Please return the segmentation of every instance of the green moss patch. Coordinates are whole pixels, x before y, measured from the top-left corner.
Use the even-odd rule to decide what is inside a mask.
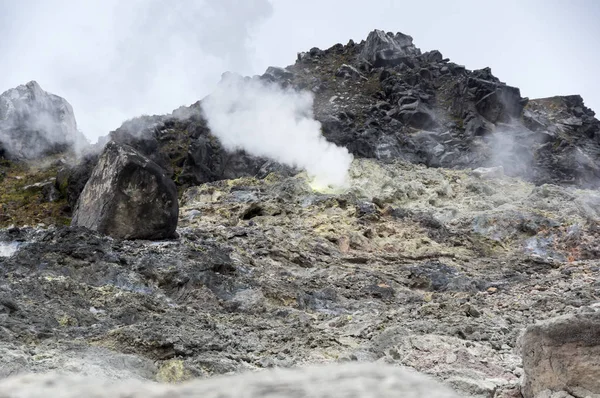
[[[12,225],[18,226],[43,224],[66,225],[70,224],[70,216],[65,197],[61,197],[57,200],[51,203],[45,199],[43,187],[34,185],[54,181],[58,170],[56,165],[45,167],[0,159],[0,182],[0,229]]]

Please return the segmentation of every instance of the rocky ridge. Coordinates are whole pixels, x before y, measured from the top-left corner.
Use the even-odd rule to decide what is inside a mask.
[[[271,67],[261,76],[253,77],[267,83],[313,92],[315,99],[315,118],[321,123],[324,136],[330,141],[347,148],[355,157],[376,159],[383,162],[399,159],[432,167],[457,168],[502,167],[507,175],[519,177],[539,185],[547,183],[597,189],[600,185],[600,124],[592,110],[586,108],[580,95],[532,100],[521,97],[519,89],[505,84],[493,75],[490,68],[471,71],[444,58],[439,51],[423,52],[412,44],[411,36],[374,31],[361,43],[338,44],[327,50],[314,49],[298,55],[297,63],[286,68]],[[169,115],[137,118],[127,122],[110,134],[110,139],[133,147],[166,169],[182,188],[214,181],[245,176],[264,176],[274,169],[283,171],[281,167],[242,152],[227,153],[210,131],[199,102],[188,107],[181,107]]]
[[[521,393],[524,354],[518,342],[521,331],[538,321],[570,314],[598,313],[600,195],[598,191],[599,122],[578,96],[530,100],[492,75],[489,69],[470,71],[444,58],[438,51],[422,53],[409,36],[375,31],[365,41],[299,54],[297,63],[287,68],[270,68],[257,80],[311,91],[315,94],[315,113],[328,140],[347,147],[356,157],[350,172],[350,188],[338,191],[316,191],[302,172],[242,152],[227,153],[210,131],[198,103],[166,115],[133,119],[109,135],[113,142],[131,147],[160,167],[177,185],[181,197],[177,239],[166,241],[132,241],[115,239],[78,227],[46,226],[0,229],[0,376],[56,370],[113,379],[126,378],[171,382],[235,372],[333,362],[381,362],[410,367],[439,379],[466,397],[518,397]],[[51,211],[71,212],[99,160],[93,153],[77,164],[51,159],[53,178],[45,174],[43,182],[58,194]],[[3,225],[27,218],[19,212],[22,197],[12,195]],[[15,163],[8,161],[4,182],[22,193]],[[47,207],[49,193],[37,186],[26,199]],[[572,396],[581,397],[578,389],[567,389]]]
[[[73,110],[70,104],[64,99],[58,96],[45,92],[36,81],[32,81],[26,84],[7,91],[0,95],[0,156],[10,159],[34,159],[55,153],[59,153],[71,149],[79,149],[87,145],[87,139],[78,130]]]

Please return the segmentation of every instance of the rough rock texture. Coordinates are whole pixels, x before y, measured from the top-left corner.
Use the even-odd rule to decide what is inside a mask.
[[[459,168],[502,167],[507,175],[521,177],[538,185],[546,183],[592,188],[600,187],[600,123],[578,95],[532,100],[522,97],[519,89],[503,83],[487,68],[471,71],[450,61],[438,51],[422,52],[414,45],[411,37],[401,33],[393,34],[375,30],[361,43],[338,44],[326,50],[314,49],[299,55],[296,64],[286,68],[270,67],[260,78],[264,82],[313,92],[315,96],[315,116],[322,124],[323,133],[328,140],[346,147],[356,156],[388,161],[399,159],[432,167]],[[211,133],[203,116],[200,101],[188,107],[181,107],[169,115],[140,117],[129,121],[110,134],[112,140],[129,145],[164,168],[181,189],[211,181],[257,175],[267,160],[249,155],[242,151],[228,153]]]
[[[66,100],[58,96],[43,91],[37,82],[31,81],[25,85],[9,90],[0,95],[0,156],[12,159],[31,159],[46,155],[84,146],[87,142],[84,136],[78,131],[72,107]]]
[[[600,186],[600,123],[579,96],[556,97],[536,100],[522,98],[519,89],[505,84],[493,75],[490,68],[471,71],[444,58],[439,51],[423,53],[414,46],[410,36],[373,31],[363,43],[338,44],[326,50],[313,49],[300,55],[296,64],[286,68],[287,73],[277,80],[280,84],[313,91],[315,95],[315,111],[317,119],[322,122],[324,135],[331,141],[347,147],[356,156],[384,160],[401,159],[434,167],[461,168],[494,167],[502,166],[508,175],[521,177],[538,185],[549,183],[593,188]],[[361,74],[343,72],[352,67]]]
[[[524,379],[522,391],[525,398],[539,397],[541,393],[548,390],[554,393],[564,391],[577,398],[592,397],[600,397],[600,311],[592,311],[573,315],[568,315],[544,321],[528,327],[521,340],[524,371]]]
[[[299,54],[297,64],[284,68],[270,67],[260,78],[266,82],[313,92],[315,96],[315,116],[322,123],[324,134],[328,140],[347,147],[354,156],[372,158],[384,161],[399,159],[435,167],[457,168],[502,167],[508,175],[521,177],[537,184],[551,183],[591,188],[600,186],[600,123],[578,95],[532,100],[522,98],[519,89],[505,84],[493,75],[490,68],[471,71],[444,58],[439,51],[423,53],[415,47],[410,36],[374,31],[361,43],[338,44],[326,50],[312,49],[308,52]],[[111,134],[113,140],[130,145],[166,169],[179,186],[186,187],[216,180],[255,175],[267,160],[250,156],[243,152],[227,153],[208,129],[199,102],[189,107],[182,107],[169,115],[138,118],[128,122]]]
[[[412,37],[399,33],[395,35],[392,33],[386,33],[380,30],[376,30],[370,33],[360,54],[362,58],[371,63],[373,67],[392,66],[400,64],[402,60],[410,56],[420,55],[420,50],[415,47],[412,42]]]
[[[0,398],[73,398],[77,397],[110,398],[122,397],[135,398],[169,397],[174,398],[229,398],[240,397],[255,398],[273,397],[282,398],[346,398],[350,397],[373,398],[401,397],[406,398],[454,398],[458,396],[449,389],[418,373],[390,366],[367,364],[348,364],[344,365],[311,367],[291,370],[274,370],[189,382],[175,386],[161,385],[131,381],[116,383],[112,381],[78,377],[62,377],[57,375],[37,376],[24,376],[0,382]]]
[[[261,180],[249,177],[208,183],[187,190],[182,198],[177,240],[167,241],[119,241],[80,228],[16,229],[0,231],[8,256],[0,258],[0,369],[3,375],[59,369],[66,372],[169,381],[266,368],[345,361],[380,362],[408,366],[442,381],[468,397],[506,397],[518,392],[522,369],[520,352],[514,348],[520,330],[537,321],[588,309],[600,295],[599,192],[545,185],[540,187],[510,177],[473,175],[466,171],[429,168],[404,162],[389,163],[360,159],[352,165],[350,190],[324,193],[313,191],[302,174],[289,178],[272,174]]]
[[[185,187],[220,180],[256,175],[267,160],[249,155],[242,151],[238,151],[231,153],[224,150],[218,140],[210,132],[198,104],[193,105],[189,108],[182,108],[169,115],[164,116],[144,117],[127,122],[109,135],[113,141],[131,146],[143,155],[147,156],[166,170],[177,184]]]
[[[130,147],[110,142],[106,147],[79,198],[73,217],[72,225],[85,227],[120,239],[151,239],[172,238],[177,226],[178,202],[176,186],[162,168]]]
[[[490,68],[471,71],[444,58],[439,51],[421,53],[407,36],[373,32],[367,41],[301,53],[296,64],[286,68],[271,68],[259,79],[290,88],[310,90],[315,94],[315,114],[327,139],[348,148],[355,156],[348,190],[322,192],[314,190],[302,173],[241,152],[227,153],[209,130],[198,103],[167,115],[136,118],[110,134],[113,141],[132,147],[164,169],[177,185],[182,198],[177,239],[166,241],[117,240],[83,228],[50,226],[58,216],[41,198],[51,176],[41,173],[38,180],[0,161],[0,222],[43,226],[0,230],[0,376],[57,370],[70,374],[92,374],[113,379],[132,378],[165,382],[259,369],[345,361],[381,362],[407,366],[435,377],[467,397],[519,398],[523,366],[516,339],[527,325],[558,316],[595,311],[600,295],[600,195],[598,165],[600,124],[578,96],[530,100],[492,75]],[[80,168],[65,167],[55,184],[65,201],[74,202],[98,160],[92,158]],[[15,215],[20,203],[37,204],[35,215]],[[579,393],[546,390],[539,397]]]
[[[59,170],[56,176],[55,187],[66,200],[70,208],[74,210],[78,200],[98,161],[99,154],[92,152],[80,157],[77,160],[63,166]]]

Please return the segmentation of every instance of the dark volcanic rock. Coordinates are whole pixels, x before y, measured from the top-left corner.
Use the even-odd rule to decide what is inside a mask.
[[[493,75],[490,68],[471,71],[444,58],[439,51],[423,53],[413,45],[411,37],[400,33],[394,34],[376,30],[370,33],[366,41],[359,44],[337,45],[327,50],[312,51],[299,58],[295,65],[286,69],[293,73],[292,84],[298,88],[312,90],[315,94],[315,116],[323,125],[323,133],[328,140],[348,148],[353,155],[384,160],[401,159],[434,167],[458,168],[503,167],[507,175],[520,177],[538,184],[550,183],[591,188],[600,186],[600,123],[579,96],[558,97],[536,100],[521,97],[520,90],[505,83]],[[416,130],[427,130],[428,138],[423,140],[424,135]],[[359,71],[361,77],[357,78],[353,70]]]
[[[226,151],[216,137],[212,135],[203,116],[198,103],[188,108],[182,108],[176,111],[172,115],[147,117],[131,120],[109,135],[116,142],[129,145],[165,169],[177,184],[184,187],[225,179],[256,175],[267,160],[250,155],[240,150],[232,152]]]
[[[78,131],[72,107],[66,100],[58,96],[43,91],[37,82],[31,81],[25,85],[9,90],[0,95],[0,155],[12,159],[31,159],[68,150],[81,148],[87,144],[85,137]]]
[[[429,129],[437,126],[436,118],[432,110],[422,103],[417,101],[413,103],[404,105],[398,110],[397,117],[409,126],[420,129]]]
[[[65,197],[71,209],[75,209],[79,197],[92,173],[93,170],[98,161],[98,154],[89,154],[84,156],[75,164],[67,165],[60,169],[56,178],[55,186],[63,197]]]
[[[134,150],[130,147],[110,142],[106,147],[79,198],[71,225],[86,227],[117,238],[126,239],[153,239],[172,238],[177,225],[178,211],[178,202],[176,186],[168,177],[162,168]]]
[[[256,175],[267,160],[249,155],[243,151],[229,152],[225,150],[217,139],[207,129],[192,141],[188,150],[179,181],[188,185],[198,185],[207,182]]]
[[[421,265],[411,267],[409,277],[411,286],[434,291],[473,291],[482,290],[484,283],[480,281],[475,281],[463,275],[455,269],[439,262],[428,262]]]
[[[389,66],[394,66],[400,63],[406,57],[420,54],[420,51],[412,44],[412,37],[399,33],[395,35],[378,30],[375,30],[369,34],[360,56],[371,63],[374,67]]]
[[[520,177],[540,185],[547,183],[593,188],[600,185],[600,123],[579,96],[558,97],[536,100],[523,99],[518,88],[507,85],[494,76],[490,68],[471,71],[444,58],[438,50],[423,53],[415,47],[410,36],[374,31],[361,43],[338,44],[326,50],[313,49],[300,55],[296,64],[285,68],[270,67],[261,78],[271,84],[311,91],[315,94],[315,118],[322,123],[322,133],[329,141],[345,147],[355,156],[389,161],[399,159],[434,167],[459,168],[502,167],[507,175]],[[180,189],[218,180],[248,176],[265,176],[261,170],[268,160],[239,151],[228,152],[209,130],[199,102],[188,107],[182,107],[169,115],[140,117],[127,122],[110,134],[112,140],[132,147],[165,169]],[[70,185],[69,203],[73,203],[83,179],[73,177],[79,183]]]
[[[336,76],[339,77],[351,79],[352,78],[359,78],[364,79],[364,76],[355,68],[349,65],[343,64],[336,72]]]

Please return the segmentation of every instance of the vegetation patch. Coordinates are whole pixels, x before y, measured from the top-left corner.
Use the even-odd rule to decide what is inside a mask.
[[[35,165],[9,161],[5,159],[0,159],[0,228],[4,228],[12,225],[17,226],[44,224],[49,225],[70,225],[70,217],[69,208],[63,195],[59,195],[57,190],[54,201],[49,200],[48,192],[53,188],[59,165],[55,162],[48,164],[50,159]]]

